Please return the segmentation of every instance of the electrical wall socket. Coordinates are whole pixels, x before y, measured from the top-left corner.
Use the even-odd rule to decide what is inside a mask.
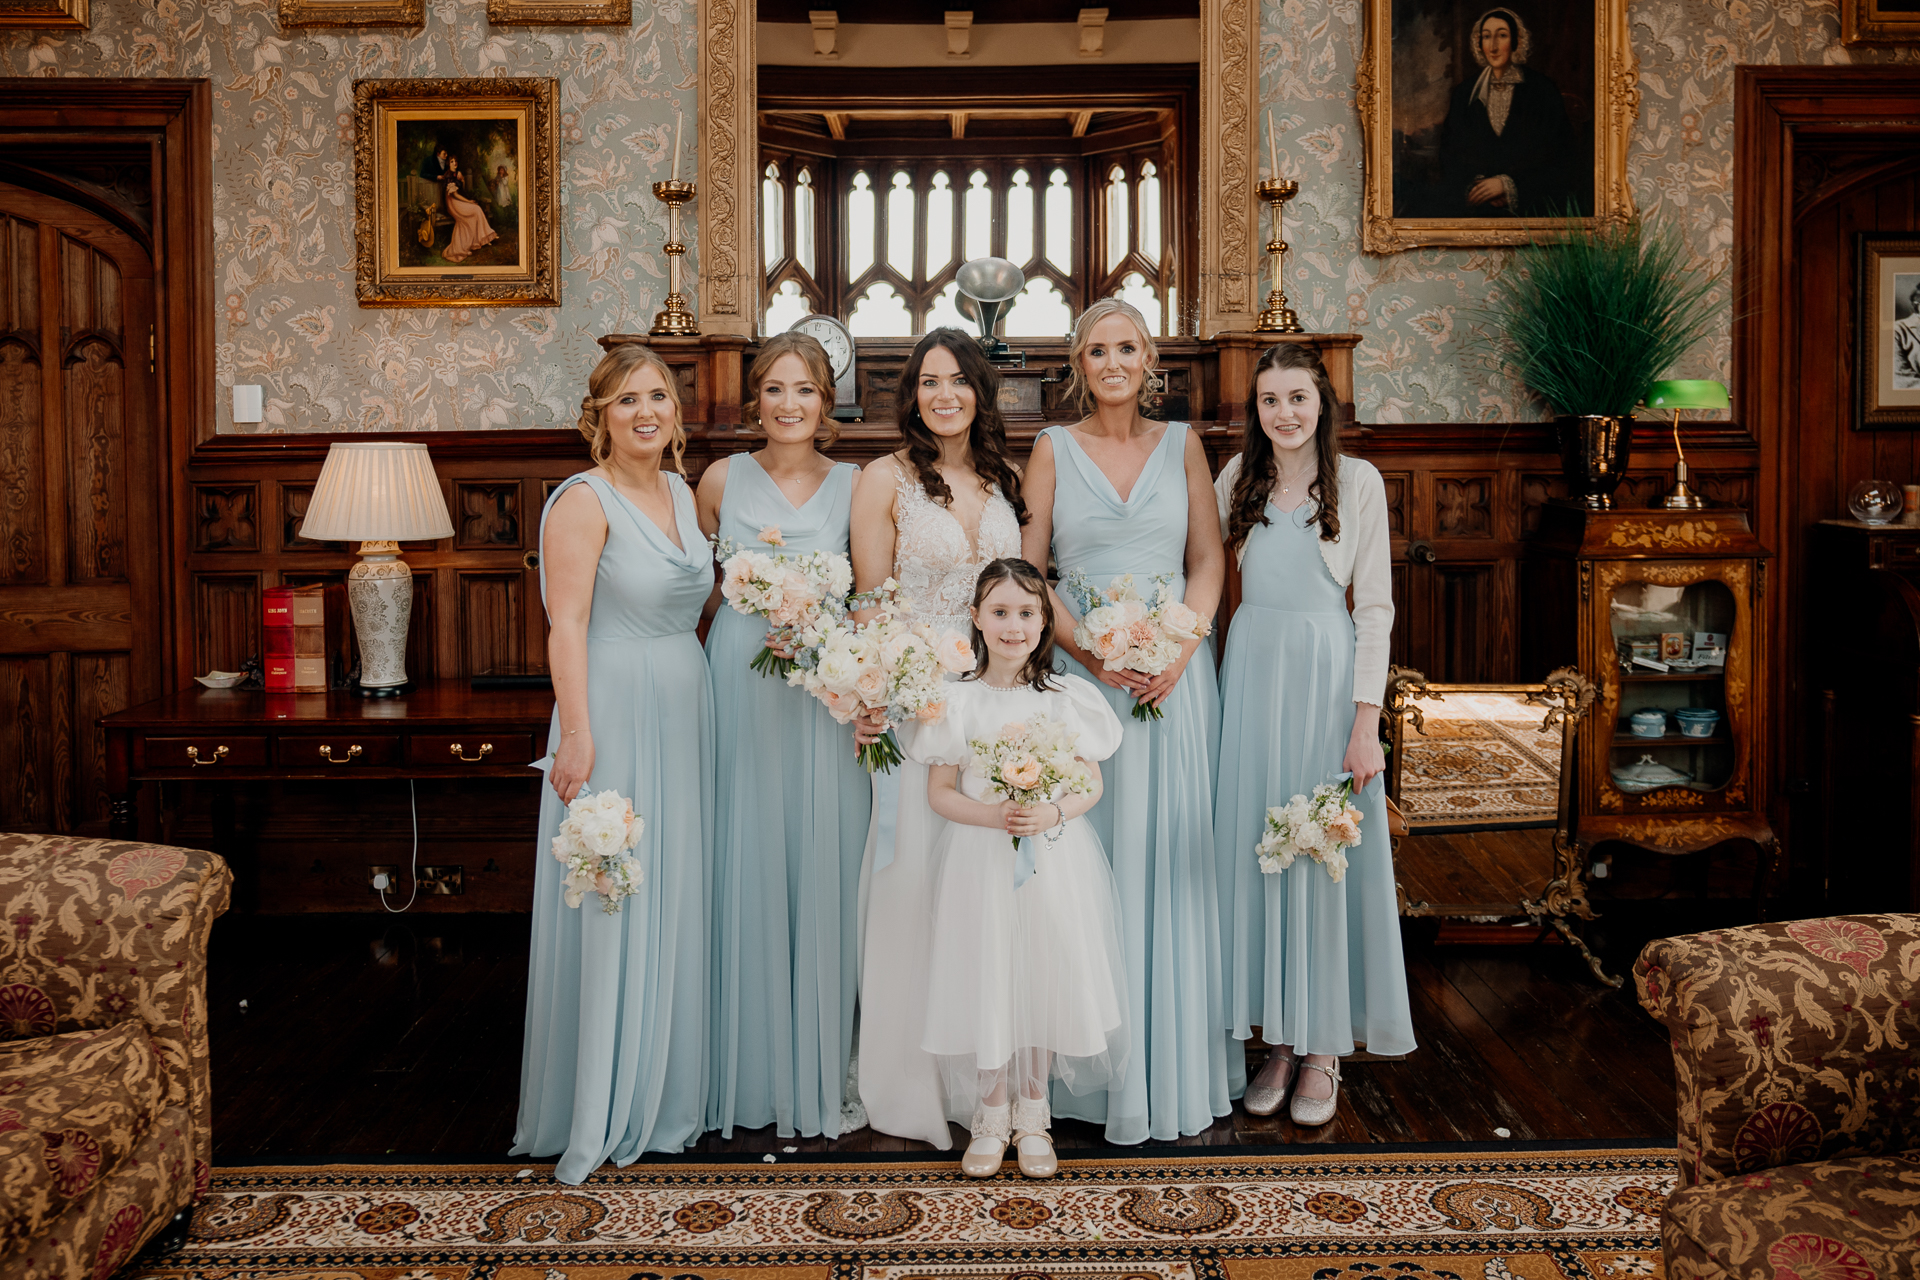
[[[366,876],[370,892],[377,895],[380,891],[375,885],[375,877],[383,873],[387,877],[386,893],[391,896],[398,888],[398,870],[396,865],[368,864]]]
[[[460,865],[445,865],[441,866],[422,866],[418,870],[420,892],[424,894],[445,895],[462,895],[464,891],[464,867]]]

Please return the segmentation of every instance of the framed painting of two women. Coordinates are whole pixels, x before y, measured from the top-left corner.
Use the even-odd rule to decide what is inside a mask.
[[[549,79],[356,80],[355,135],[357,298],[362,306],[558,305],[555,164],[558,123],[556,82]]]
[[[1359,69],[1359,103],[1367,149],[1363,249],[1388,253],[1423,245],[1512,245],[1548,238],[1569,219],[1620,218],[1632,212],[1626,173],[1626,147],[1639,104],[1637,61],[1626,32],[1626,0],[1526,0],[1506,5],[1483,0],[1368,0],[1367,48]]]

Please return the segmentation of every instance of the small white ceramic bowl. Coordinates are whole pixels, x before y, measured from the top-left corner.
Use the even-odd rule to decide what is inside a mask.
[[[234,672],[212,671],[206,675],[194,677],[197,682],[208,688],[215,689],[226,689],[235,687],[246,679],[245,672]]]

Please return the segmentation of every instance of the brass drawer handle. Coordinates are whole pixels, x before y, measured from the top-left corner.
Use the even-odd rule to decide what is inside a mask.
[[[462,744],[453,742],[450,746],[450,754],[455,758],[464,762],[477,762],[483,759],[491,753],[494,746],[490,743],[481,744],[477,755],[469,756],[463,754]]]
[[[217,746],[208,759],[201,759],[197,746],[189,745],[186,749],[186,754],[194,767],[216,764],[229,753],[229,748],[224,745]]]
[[[341,757],[334,757],[330,744],[322,744],[319,748],[319,755],[330,764],[343,764],[362,754],[364,748],[359,744],[351,744],[348,748],[346,754]]]

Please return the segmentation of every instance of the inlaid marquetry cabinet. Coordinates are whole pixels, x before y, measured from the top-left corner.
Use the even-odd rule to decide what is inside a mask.
[[[1777,840],[1769,820],[1766,597],[1767,556],[1741,510],[1590,509],[1569,500],[1548,503],[1522,573],[1523,647],[1535,669],[1573,662],[1599,689],[1576,757],[1577,844],[1584,849],[1605,841],[1621,841],[1665,854],[1695,853],[1738,839],[1758,846],[1757,896],[1777,857]]]

